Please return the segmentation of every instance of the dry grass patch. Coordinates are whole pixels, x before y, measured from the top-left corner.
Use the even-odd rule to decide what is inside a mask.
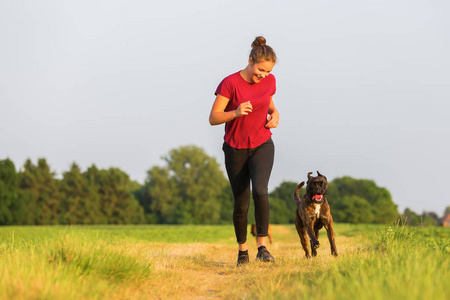
[[[156,243],[139,245],[139,252],[149,258],[152,268],[151,276],[145,281],[136,286],[136,297],[143,296],[154,299],[203,299],[226,298],[253,299],[271,292],[286,288],[292,277],[299,273],[311,272],[320,269],[326,269],[340,258],[331,257],[329,248],[323,247],[319,248],[318,257],[309,261],[305,258],[300,243],[288,242],[276,242],[268,247],[276,259],[276,263],[264,263],[256,261],[256,245],[250,247],[249,252],[251,256],[251,263],[243,267],[236,267],[237,253],[237,246],[223,245],[216,245],[204,243],[184,244],[172,244]],[[351,246],[350,239],[345,237],[337,237],[337,245],[342,245],[341,250],[342,255],[346,255],[350,251],[356,251],[357,247]]]

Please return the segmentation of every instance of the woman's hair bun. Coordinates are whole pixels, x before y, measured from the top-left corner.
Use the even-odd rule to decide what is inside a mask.
[[[257,37],[256,37],[254,41],[253,41],[251,45],[252,47],[253,48],[259,46],[265,46],[266,44],[266,39],[264,37],[260,36],[259,36]]]
[[[271,61],[275,63],[276,63],[277,60],[276,55],[274,51],[270,46],[266,45],[266,40],[263,36],[260,36],[256,37],[252,44],[252,48],[250,54],[250,58],[252,59],[252,63],[258,63],[262,61]]]

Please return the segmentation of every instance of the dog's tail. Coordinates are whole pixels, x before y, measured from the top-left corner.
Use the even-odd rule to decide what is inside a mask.
[[[298,205],[299,207],[301,201],[299,197],[299,193],[303,186],[304,186],[305,182],[303,180],[297,187],[294,194],[294,198],[298,208]]]

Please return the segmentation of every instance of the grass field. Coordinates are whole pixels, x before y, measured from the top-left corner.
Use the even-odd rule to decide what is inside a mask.
[[[274,244],[267,247],[277,260],[271,264],[256,262],[256,241],[249,235],[251,264],[240,268],[236,268],[237,250],[232,225],[222,226],[91,226],[55,227],[0,227],[0,299],[242,299],[421,299],[450,300],[450,228],[413,228],[401,226],[388,226],[335,224],[336,240],[339,257],[332,257],[325,231],[321,231],[319,252],[317,257],[310,260],[306,259],[293,225],[272,225]]]

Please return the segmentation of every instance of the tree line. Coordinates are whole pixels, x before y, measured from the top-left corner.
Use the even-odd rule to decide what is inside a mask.
[[[196,146],[190,145],[171,150],[163,159],[164,166],[155,166],[147,171],[147,176],[143,184],[131,180],[127,174],[118,168],[98,169],[94,164],[83,171],[75,162],[58,180],[44,157],[39,159],[35,165],[29,158],[19,171],[10,159],[0,160],[0,225],[113,224],[228,224],[232,222],[233,202],[231,190],[227,180],[216,159],[207,155],[204,150]],[[400,216],[388,190],[377,186],[373,181],[341,177],[330,182],[328,196],[335,222],[358,223],[391,223]],[[292,196],[298,182],[284,181],[270,193],[270,222],[274,224],[285,224],[294,222],[296,206]],[[254,223],[253,207],[250,206],[249,223]],[[429,225],[435,225],[432,221]]]

